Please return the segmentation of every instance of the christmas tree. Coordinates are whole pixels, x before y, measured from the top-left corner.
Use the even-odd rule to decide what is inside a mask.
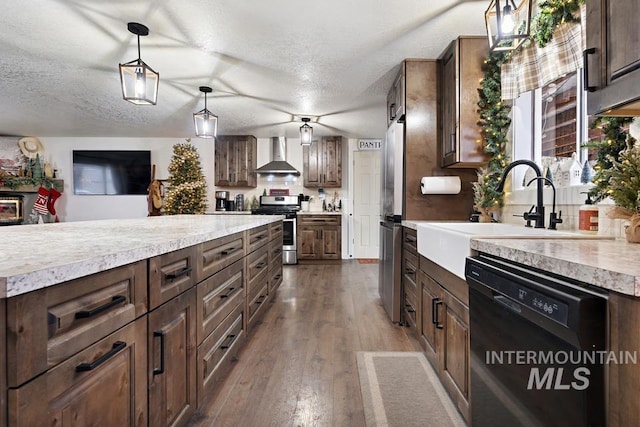
[[[598,202],[609,196],[609,188],[610,172],[615,162],[619,162],[620,158],[620,153],[627,148],[634,145],[635,139],[629,135],[627,129],[634,117],[598,117],[592,124],[592,126],[601,128],[604,134],[604,139],[600,141],[591,141],[583,146],[590,148],[597,148],[597,156],[594,168],[595,172],[593,179],[595,186],[589,191],[589,195],[593,198],[594,202]]]
[[[190,143],[190,139],[186,139],[186,143],[173,145],[173,156],[170,164],[168,168],[170,175],[170,184],[168,188],[165,203],[165,214],[203,214],[207,208],[206,197],[206,193],[207,187],[200,161],[199,155],[195,147]]]

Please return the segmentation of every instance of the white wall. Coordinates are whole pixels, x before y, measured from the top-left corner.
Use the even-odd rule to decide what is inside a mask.
[[[173,146],[178,143],[184,143],[185,139],[173,138],[65,138],[39,137],[45,148],[44,161],[50,162],[57,171],[57,177],[64,180],[64,194],[56,203],[56,209],[59,219],[64,222],[103,219],[136,218],[147,216],[147,201],[145,195],[73,195],[73,187],[72,150],[151,150],[151,163],[156,165],[156,179],[168,179],[168,168],[173,152]],[[197,149],[200,155],[200,159],[208,186],[208,202],[211,210],[213,210],[215,200],[213,196],[213,177],[214,149],[212,140],[193,138],[191,142]]]

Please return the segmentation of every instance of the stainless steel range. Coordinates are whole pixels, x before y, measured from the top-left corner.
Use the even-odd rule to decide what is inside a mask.
[[[252,210],[252,214],[273,215],[284,215],[283,226],[283,264],[297,264],[297,256],[296,221],[296,214],[300,209],[299,200],[297,196],[260,196],[260,208]]]

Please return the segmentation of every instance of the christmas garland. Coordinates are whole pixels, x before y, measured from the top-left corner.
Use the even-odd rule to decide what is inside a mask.
[[[564,23],[580,23],[580,18],[579,14],[580,6],[585,3],[585,0],[547,0],[539,4],[539,11],[534,18],[532,24],[532,35],[530,36],[536,43],[541,48],[547,45],[551,40],[556,27]]]
[[[474,183],[474,202],[477,209],[488,212],[496,210],[504,206],[503,193],[495,190],[503,170],[509,162],[509,158],[505,151],[508,140],[507,131],[511,122],[510,114],[511,106],[502,102],[501,97],[501,66],[508,58],[508,54],[504,52],[492,52],[487,57],[483,66],[484,75],[480,83],[479,92],[478,110],[480,118],[478,124],[481,130],[482,143],[484,148],[484,152],[490,156],[486,168],[479,169],[478,183]]]
[[[6,187],[10,189],[15,189],[22,185],[43,186],[49,188],[54,187],[54,181],[44,176],[39,178],[31,177],[21,177],[10,174],[0,170],[0,187]]]

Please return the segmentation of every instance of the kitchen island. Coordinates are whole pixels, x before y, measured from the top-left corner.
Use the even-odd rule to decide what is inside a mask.
[[[55,425],[184,425],[206,401],[225,376],[231,362],[266,308],[267,302],[282,280],[282,258],[278,256],[282,243],[282,216],[214,215],[182,215],[123,220],[110,220],[4,227],[0,244],[0,416],[0,426]]]

